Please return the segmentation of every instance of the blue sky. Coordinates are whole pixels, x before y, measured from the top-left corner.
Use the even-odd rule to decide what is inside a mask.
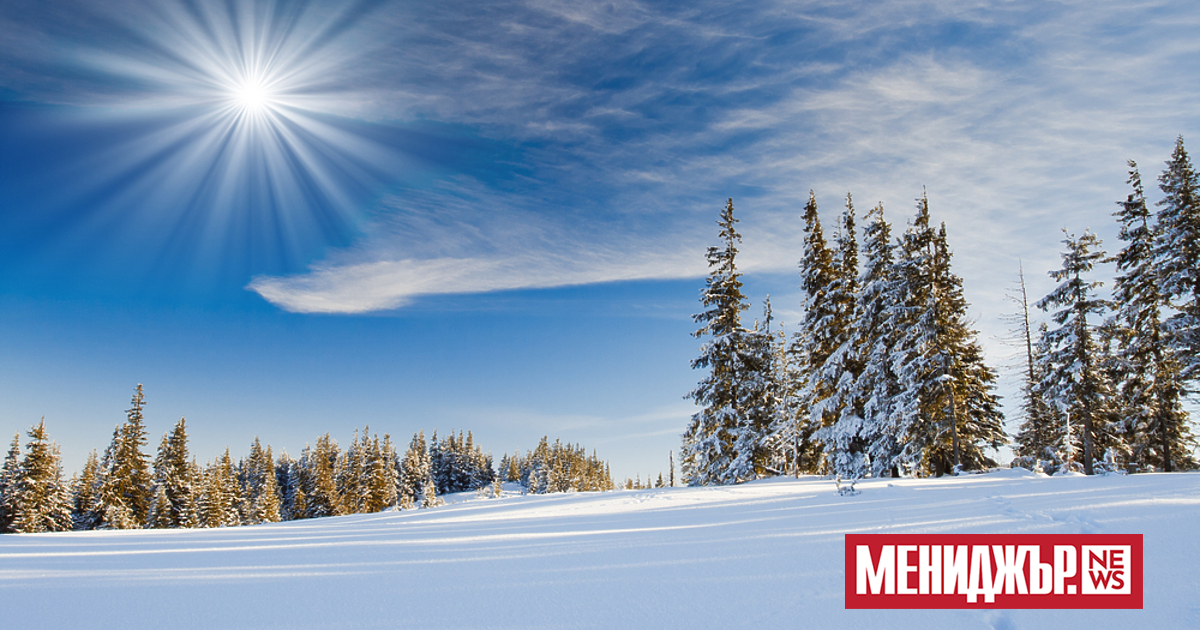
[[[325,430],[344,442],[363,424],[405,440],[416,430],[467,428],[493,453],[531,448],[543,433],[596,448],[620,477],[662,471],[692,408],[683,398],[699,376],[687,367],[699,344],[689,336],[718,209],[733,196],[745,239],[741,259],[756,314],[767,292],[785,326],[798,321],[799,208],[812,188],[829,223],[851,190],[861,212],[880,201],[900,228],[925,186],[935,219],[945,221],[981,336],[996,367],[1005,367],[1005,294],[1023,261],[1033,297],[1049,291],[1064,228],[1096,231],[1115,250],[1114,202],[1124,197],[1125,159],[1137,159],[1148,182],[1159,172],[1176,136],[1199,137],[1200,11],[1193,2],[887,2],[710,3],[450,2],[248,2],[7,0],[0,10],[0,376],[0,430],[23,430],[43,416],[73,470],[91,448],[104,448],[138,381],[146,385],[151,443],[185,414],[201,461],[227,446],[243,453],[255,435],[294,454]]]

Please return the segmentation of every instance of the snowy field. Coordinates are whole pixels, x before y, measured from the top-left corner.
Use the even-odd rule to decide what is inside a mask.
[[[0,626],[7,628],[575,628],[983,628],[1200,628],[1200,474],[1046,478],[1020,470],[957,478],[867,481],[858,496],[840,497],[828,479],[772,480],[739,486],[477,499],[472,495],[451,495],[456,504],[432,510],[341,517],[221,530],[96,532],[0,536]],[[1142,533],[1145,553],[1145,610],[1079,611],[884,611],[843,609],[843,533]]]

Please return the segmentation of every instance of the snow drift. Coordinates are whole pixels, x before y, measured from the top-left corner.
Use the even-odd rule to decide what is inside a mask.
[[[1193,533],[1200,518],[1200,473],[1050,478],[1018,470],[951,478],[864,481],[857,496],[838,496],[832,481],[814,478],[770,480],[729,487],[687,488],[476,499],[473,495],[450,495],[455,504],[436,509],[339,517],[230,529],[110,531],[0,536],[0,602],[5,627],[260,628],[669,628],[749,627],[982,628],[1200,627],[1200,548]],[[1053,610],[843,610],[843,534],[885,533],[1139,533],[1145,536],[1144,610],[1063,611]]]

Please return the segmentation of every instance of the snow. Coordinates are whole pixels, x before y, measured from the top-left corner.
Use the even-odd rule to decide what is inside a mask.
[[[859,481],[857,496],[838,496],[833,481],[819,478],[766,480],[737,486],[484,498],[467,493],[445,497],[454,504],[428,510],[383,513],[214,530],[105,531],[0,536],[0,603],[5,627],[254,628],[672,628],[748,627],[979,628],[1200,627],[1200,550],[1193,527],[1200,521],[1200,473],[1048,477],[1016,469],[985,474],[931,479],[879,479]],[[1144,610],[852,610],[843,609],[843,534],[884,533],[1141,533],[1145,538]]]

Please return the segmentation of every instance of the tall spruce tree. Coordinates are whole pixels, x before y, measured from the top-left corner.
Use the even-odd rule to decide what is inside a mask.
[[[834,349],[820,366],[814,378],[820,382],[819,389],[827,393],[827,397],[822,403],[823,427],[830,428],[840,417],[849,402],[846,396],[851,384],[860,374],[862,367],[860,352],[861,336],[856,329],[855,307],[859,291],[858,249],[856,234],[855,214],[851,194],[847,193],[846,204],[835,240],[837,247],[834,251],[833,272],[825,297],[831,312],[823,326],[826,330],[825,334]]]
[[[894,311],[895,329],[898,333],[890,363],[899,383],[899,391],[893,402],[893,421],[887,430],[895,436],[897,451],[890,462],[880,462],[894,473],[899,473],[901,468],[918,469],[929,438],[937,427],[924,411],[933,389],[940,389],[940,357],[930,351],[936,334],[937,300],[933,287],[934,251],[935,232],[931,226],[927,199],[924,195],[917,203],[917,215],[901,237],[896,269],[898,303]]]
[[[1167,322],[1170,343],[1180,363],[1183,378],[1190,382],[1200,379],[1200,177],[1193,165],[1184,146],[1183,137],[1178,137],[1172,156],[1158,181],[1165,197],[1158,203],[1155,260],[1163,293],[1177,311]]]
[[[924,194],[917,202],[917,216],[902,240],[901,255],[897,263],[898,288],[903,297],[903,306],[896,310],[899,337],[893,351],[892,366],[900,384],[893,409],[895,423],[890,427],[897,435],[899,451],[894,464],[939,475],[961,467],[978,468],[995,464],[981,450],[985,446],[996,448],[1006,442],[998,400],[994,393],[996,373],[985,365],[976,332],[970,327],[960,279],[951,270],[951,257],[944,224],[936,231],[930,226],[928,200]]]
[[[701,300],[705,310],[692,318],[701,326],[693,336],[709,339],[701,346],[701,355],[692,362],[693,369],[707,369],[708,373],[688,396],[702,409],[693,416],[682,438],[681,454],[683,475],[689,485],[731,484],[745,479],[734,472],[733,464],[739,458],[735,447],[739,434],[748,424],[744,405],[750,384],[746,382],[751,371],[746,364],[746,333],[739,316],[748,307],[735,261],[741,237],[737,230],[731,198],[722,211],[718,223],[723,247],[709,247],[707,256],[710,272]]]
[[[1115,339],[1115,379],[1132,460],[1141,467],[1154,466],[1167,471],[1175,470],[1177,462],[1191,467],[1190,451],[1194,444],[1187,426],[1187,417],[1182,406],[1183,385],[1179,363],[1163,329],[1163,312],[1170,306],[1161,288],[1164,276],[1156,262],[1155,252],[1156,228],[1152,225],[1137,164],[1130,160],[1128,184],[1133,188],[1115,215],[1120,223],[1119,237],[1127,244],[1114,258],[1118,273],[1114,282],[1113,299],[1116,310],[1111,326]]]
[[[131,407],[127,412],[127,421],[115,429],[113,440],[105,455],[105,472],[101,495],[103,513],[100,526],[104,528],[123,529],[143,527],[147,522],[152,495],[152,478],[149,462],[141,448],[147,443],[143,412],[145,401],[143,386],[139,383],[132,398]]]
[[[830,425],[836,418],[836,413],[824,404],[832,396],[831,384],[821,377],[821,370],[840,344],[841,322],[837,321],[837,306],[831,298],[830,289],[839,275],[833,255],[824,236],[814,192],[810,190],[810,196],[802,215],[805,238],[802,258],[799,264],[804,315],[790,349],[792,360],[801,379],[798,408],[805,413],[797,419],[796,438],[800,472],[818,473],[824,465],[821,446],[813,434],[822,427]]]
[[[58,446],[48,438],[43,420],[28,430],[29,441],[26,445],[26,453],[20,467],[15,490],[16,512],[11,527],[13,531],[20,533],[66,531],[72,528],[70,489],[63,479]]]
[[[1114,446],[1113,440],[1099,440],[1097,428],[1107,435],[1112,417],[1109,402],[1112,394],[1110,386],[1098,368],[1098,345],[1095,339],[1095,324],[1089,321],[1089,316],[1103,316],[1109,303],[1095,294],[1095,289],[1102,286],[1102,282],[1086,279],[1096,264],[1104,258],[1100,239],[1089,231],[1077,238],[1064,230],[1066,250],[1062,254],[1063,265],[1061,269],[1049,272],[1052,278],[1060,283],[1052,292],[1037,302],[1036,306],[1047,312],[1054,311],[1051,318],[1060,327],[1045,331],[1044,342],[1047,349],[1041,369],[1043,377],[1038,390],[1047,403],[1067,414],[1082,444],[1084,473],[1093,474],[1093,462],[1100,446]],[[1072,450],[1073,445],[1063,445]]]
[[[890,226],[884,218],[883,205],[879,204],[868,213],[863,250],[864,263],[855,298],[852,319],[855,323],[844,345],[846,353],[859,365],[857,373],[849,372],[850,378],[843,378],[841,388],[843,402],[837,422],[820,435],[833,471],[843,478],[857,478],[867,474],[882,475],[898,453],[895,436],[889,429],[893,400],[898,392],[898,383],[891,366],[892,346],[898,334],[893,322],[897,311],[896,272]]]
[[[196,482],[187,444],[186,419],[181,417],[171,432],[163,435],[154,464],[155,493],[152,510],[155,526],[170,528],[187,528],[196,526]]]
[[[947,240],[946,227],[942,222],[935,240],[934,293],[936,297],[936,332],[940,385],[931,404],[932,408],[943,413],[951,431],[939,431],[941,437],[925,455],[926,468],[937,472],[951,469],[951,464],[974,470],[996,465],[995,461],[985,454],[983,448],[998,449],[1008,442],[998,397],[995,393],[997,374],[985,361],[977,331],[971,327],[961,278],[951,271],[951,253]]]

